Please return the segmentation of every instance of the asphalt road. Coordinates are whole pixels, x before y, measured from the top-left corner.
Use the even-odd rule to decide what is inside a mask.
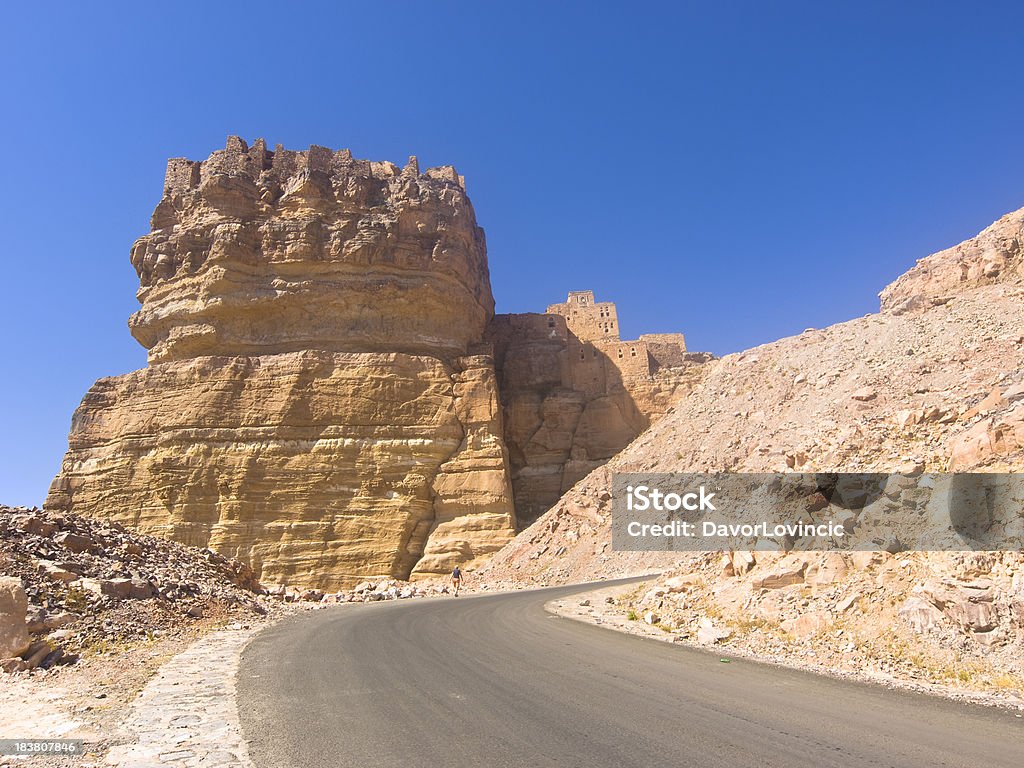
[[[555,766],[597,768],[717,767],[942,766],[1024,766],[1024,721],[1012,713],[738,660],[723,665],[716,654],[632,636],[548,614],[544,602],[588,588],[572,587],[508,594],[339,606],[290,619],[260,634],[244,653],[239,680],[240,713],[251,755],[258,768],[391,768],[438,768]]]

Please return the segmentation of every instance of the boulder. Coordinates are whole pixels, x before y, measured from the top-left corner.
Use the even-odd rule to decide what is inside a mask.
[[[78,580],[76,586],[85,592],[90,593],[95,596],[104,596],[103,582],[98,579],[90,577],[83,577]]]
[[[769,589],[778,589],[792,585],[804,583],[804,576],[806,563],[780,564],[768,572],[753,579],[752,586],[754,590]]]
[[[732,631],[728,629],[716,627],[709,621],[702,621],[698,629],[696,638],[699,643],[705,645],[714,645],[727,639],[732,636]]]
[[[802,613],[794,618],[782,621],[780,625],[783,630],[798,639],[802,640],[813,636],[825,630],[831,625],[833,620],[829,611],[819,610]]]
[[[28,599],[20,580],[13,577],[0,577],[0,659],[20,656],[29,649],[31,641],[27,626]]]
[[[835,605],[835,610],[839,613],[844,613],[855,607],[863,595],[861,592],[854,590],[839,600]]]
[[[756,564],[756,560],[753,552],[744,550],[730,552],[730,559],[734,576],[741,576],[751,571]]]
[[[661,584],[664,591],[670,594],[685,593],[702,584],[704,580],[702,575],[697,573],[679,575],[667,578]]]
[[[151,597],[155,591],[151,583],[143,579],[133,578],[130,581],[130,586],[128,592],[128,596],[133,599],[146,599]]]
[[[942,623],[942,612],[926,599],[916,595],[912,595],[904,602],[897,614],[910,625],[914,631],[920,634],[929,632]]]
[[[48,578],[65,583],[69,583],[75,581],[79,578],[78,574],[52,562],[45,561],[41,561],[39,566],[43,572]]]
[[[73,553],[77,554],[90,551],[94,549],[96,544],[90,537],[70,532],[63,532],[54,537],[54,541],[63,546]]]
[[[24,669],[30,670],[40,666],[43,662],[54,650],[53,646],[46,640],[41,640],[31,645],[23,655],[24,659]]]
[[[41,518],[34,514],[25,514],[15,518],[13,522],[15,528],[21,532],[46,538],[51,536],[55,533],[57,529],[56,525]]]
[[[960,626],[963,630],[971,632],[987,632],[997,627],[999,618],[997,608],[990,602],[957,601],[946,605],[943,612],[951,621]]]
[[[830,585],[844,578],[848,572],[847,560],[839,552],[829,552],[823,554],[819,560],[811,564],[806,572],[806,582],[815,586],[825,586]]]
[[[128,599],[132,597],[133,585],[132,579],[128,578],[114,578],[116,579],[101,580],[100,584],[101,594],[118,599]]]
[[[1019,407],[999,417],[991,417],[983,419],[965,431],[955,436],[949,443],[949,471],[963,470],[981,465],[998,458],[1016,453],[1024,449],[1024,410]]]

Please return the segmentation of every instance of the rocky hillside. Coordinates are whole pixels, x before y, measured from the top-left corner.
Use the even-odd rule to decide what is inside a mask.
[[[699,386],[606,466],[589,475],[490,562],[486,574],[497,583],[556,583],[674,568],[673,577],[694,575],[685,589],[665,590],[640,602],[639,608],[677,615],[670,623],[696,638],[703,622],[705,641],[721,630],[737,647],[747,642],[744,631],[781,633],[787,647],[822,637],[851,663],[870,664],[869,632],[894,631],[891,642],[929,651],[919,663],[949,670],[975,653],[1007,655],[996,667],[1020,672],[1018,657],[1024,640],[1024,557],[1018,553],[962,555],[877,553],[872,556],[749,554],[676,558],[663,554],[610,552],[611,473],[617,471],[1007,471],[1024,470],[1024,287],[1020,270],[1024,247],[1024,209],[1000,219],[976,238],[927,258],[883,291],[883,312],[751,349],[705,365]]]
[[[122,526],[72,515],[0,506],[0,629],[0,667],[9,672],[70,662],[84,650],[158,637],[185,628],[201,619],[242,620],[266,613],[270,602],[248,566],[208,550],[199,550],[129,531]]]

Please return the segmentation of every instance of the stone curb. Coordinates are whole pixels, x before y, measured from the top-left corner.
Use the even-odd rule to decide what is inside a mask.
[[[219,630],[197,641],[164,665],[137,697],[124,724],[126,729],[137,735],[137,743],[112,747],[106,758],[107,764],[119,768],[155,768],[161,766],[180,766],[184,768],[253,768],[242,732],[237,712],[236,679],[241,653],[250,641],[264,626],[250,628]]]

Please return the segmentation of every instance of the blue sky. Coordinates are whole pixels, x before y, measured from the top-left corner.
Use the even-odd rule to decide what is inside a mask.
[[[143,367],[146,356],[127,331],[138,281],[127,257],[159,198],[166,157],[204,158],[233,134],[301,150],[312,143],[352,150],[359,157],[400,161],[415,153],[425,166],[452,163],[462,172],[488,240],[493,288],[499,312],[540,311],[572,289],[590,288],[618,304],[623,334],[683,330],[692,349],[726,353],[874,311],[877,291],[923,256],[968,237],[1024,202],[1023,8],[1017,3],[450,3],[178,3],[33,3],[7,7],[0,35],[3,100],[2,140],[3,374],[0,379],[0,504],[40,504],[64,452],[71,414],[94,379]]]

